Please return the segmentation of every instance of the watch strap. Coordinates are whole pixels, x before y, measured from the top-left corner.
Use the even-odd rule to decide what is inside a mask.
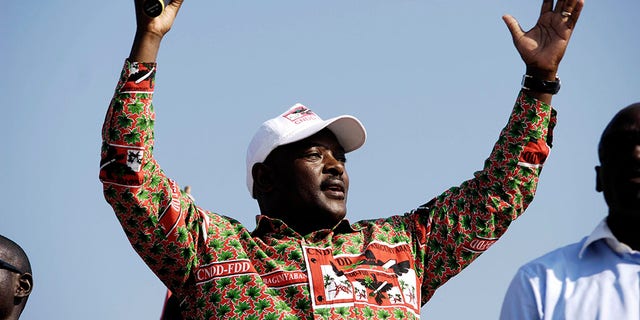
[[[561,85],[560,80],[557,76],[553,81],[546,80],[542,80],[534,77],[530,75],[525,74],[522,79],[522,89],[526,90],[539,92],[543,93],[556,94],[559,92]]]

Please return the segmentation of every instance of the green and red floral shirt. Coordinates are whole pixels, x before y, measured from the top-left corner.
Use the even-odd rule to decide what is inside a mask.
[[[542,165],[548,155],[552,129],[555,123],[555,113],[550,106],[520,94],[511,115],[482,171],[475,172],[474,178],[444,192],[427,203],[405,214],[350,224],[345,220],[330,230],[321,230],[302,236],[285,225],[282,221],[259,215],[256,229],[251,232],[236,220],[201,208],[170,179],[165,175],[152,155],[154,115],[152,101],[156,64],[126,61],[104,122],[100,174],[106,199],[112,206],[131,244],[150,268],[179,299],[184,319],[419,319],[420,307],[428,301],[438,287],[457,274],[497,240],[533,199]]]

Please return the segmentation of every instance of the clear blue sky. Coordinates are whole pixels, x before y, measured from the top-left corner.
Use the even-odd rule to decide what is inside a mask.
[[[199,206],[235,217],[252,229],[258,209],[245,188],[244,152],[252,134],[262,121],[278,114],[297,102],[305,103],[325,118],[346,112],[361,119],[370,133],[366,145],[349,156],[351,183],[348,214],[351,220],[388,216],[409,210],[468,178],[480,169],[509,113],[517,93],[524,68],[500,16],[511,12],[527,30],[535,23],[541,1],[524,0],[448,1],[444,0],[352,1],[187,1],[160,51],[156,93],[156,156],[166,173],[183,185],[190,184]],[[109,205],[104,201],[98,175],[101,125],[122,65],[130,47],[135,28],[132,1],[59,1],[7,1],[0,12],[0,105],[2,109],[0,173],[0,200],[3,205],[0,233],[20,243],[31,256],[36,286],[22,319],[158,319],[165,289],[131,248]],[[559,73],[564,86],[552,103],[559,113],[553,152],[543,171],[536,200],[496,245],[443,287],[423,309],[423,319],[496,319],[507,285],[519,265],[555,247],[581,239],[607,214],[604,202],[594,189],[597,140],[606,123],[619,108],[640,100],[640,42],[637,32],[640,19],[640,2],[634,0],[588,1]]]

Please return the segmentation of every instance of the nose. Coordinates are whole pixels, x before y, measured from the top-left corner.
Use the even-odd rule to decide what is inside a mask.
[[[338,160],[330,153],[329,153],[324,157],[325,161],[324,166],[324,171],[333,174],[331,175],[341,176],[343,175],[345,171],[345,167],[344,162]]]

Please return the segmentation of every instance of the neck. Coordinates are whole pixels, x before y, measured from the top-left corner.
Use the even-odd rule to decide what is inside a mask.
[[[262,203],[260,204],[261,214],[262,214],[271,218],[281,220],[290,228],[302,236],[304,236],[315,231],[326,229],[332,229],[342,220],[337,217],[334,219],[329,218],[330,214],[324,211],[314,209],[309,207],[305,208],[291,208],[279,206],[268,206]]]
[[[317,221],[308,220],[304,219],[295,219],[291,218],[277,217],[280,219],[290,228],[302,236],[305,236],[315,231],[326,229],[330,229],[334,227],[334,225],[328,225],[322,224]]]
[[[298,219],[294,218],[289,215],[275,215],[263,212],[262,214],[269,217],[273,219],[278,219],[282,221],[289,228],[293,230],[297,233],[303,237],[313,232],[324,229],[331,229],[335,227],[338,223],[332,224],[331,225],[312,219],[306,218]]]
[[[640,234],[637,229],[640,224],[640,218],[633,215],[611,214],[611,212],[607,218],[607,223],[610,229],[616,238],[621,242],[627,245],[633,249],[633,250],[640,251]]]
[[[19,306],[16,307],[6,314],[0,314],[0,320],[18,320],[22,311],[21,307]]]

